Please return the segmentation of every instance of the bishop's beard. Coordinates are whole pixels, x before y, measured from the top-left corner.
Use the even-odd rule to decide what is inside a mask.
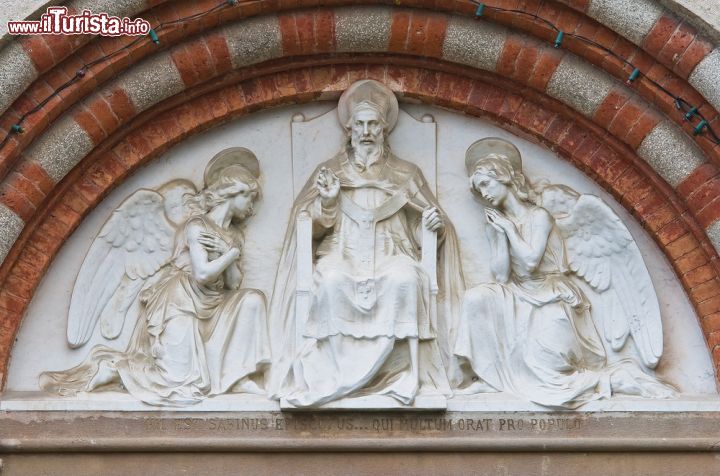
[[[374,143],[372,144],[359,144],[353,145],[352,150],[356,162],[365,166],[366,167],[373,164],[382,158],[385,151],[383,144]]]

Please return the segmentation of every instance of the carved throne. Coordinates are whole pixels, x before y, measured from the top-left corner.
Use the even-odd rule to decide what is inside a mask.
[[[301,113],[292,117],[292,147],[294,196],[298,194],[309,175],[321,162],[334,155],[342,146],[344,139],[344,133],[338,123],[336,108],[308,121]],[[397,125],[388,138],[392,151],[400,158],[411,159],[420,167],[430,187],[437,196],[436,183],[437,183],[436,124],[433,117],[427,113],[420,121],[400,109]],[[313,279],[314,263],[311,220],[308,212],[301,212],[296,218],[297,247],[296,254],[296,265],[297,281],[295,311],[295,349],[299,348],[303,339],[304,325],[308,318],[311,301],[311,284]],[[423,228],[421,242],[422,252],[421,263],[430,279],[430,316],[432,324],[436,327],[437,315],[437,233]],[[445,407],[444,397],[441,401],[418,402],[419,396],[415,406],[436,409]],[[322,406],[344,408],[343,400]],[[394,407],[400,404],[389,403],[388,407]]]

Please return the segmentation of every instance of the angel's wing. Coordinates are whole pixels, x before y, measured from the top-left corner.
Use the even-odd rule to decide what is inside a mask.
[[[164,208],[165,202],[162,194],[151,190],[140,189],[125,200],[112,214],[94,241],[80,269],[73,291],[68,318],[67,336],[69,345],[74,348],[82,346],[89,340],[98,321],[101,320],[102,336],[113,340],[120,334],[127,314],[145,282],[167,263],[171,256],[176,227],[167,219]]]
[[[628,335],[632,335],[643,363],[650,368],[656,367],[663,352],[663,340],[660,310],[653,284],[638,247],[629,231],[612,209],[599,198],[592,195],[579,195],[568,187],[552,185],[542,192],[542,204],[555,218],[556,223],[565,241],[569,268],[597,291],[608,298],[606,311],[603,316],[605,338],[615,351],[622,349],[626,342]]]
[[[166,216],[173,225],[179,226],[185,222],[189,217],[190,213],[190,209],[186,204],[186,198],[190,195],[195,195],[197,191],[193,183],[188,180],[182,179],[176,179],[163,185],[158,189],[158,193],[164,197],[164,210]]]

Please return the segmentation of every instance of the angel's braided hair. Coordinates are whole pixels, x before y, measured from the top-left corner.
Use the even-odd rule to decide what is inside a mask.
[[[508,158],[501,154],[492,153],[479,160],[476,164],[473,177],[477,174],[481,174],[495,179],[499,182],[511,188],[519,199],[536,204],[537,202],[537,197],[532,184],[521,171],[515,170]]]
[[[258,179],[249,171],[245,168],[240,166],[232,166],[227,168],[219,178],[195,195],[190,196],[185,200],[189,206],[200,213],[204,213],[223,203],[238,193],[238,185],[243,184],[249,186],[253,204],[261,195],[261,189]]]

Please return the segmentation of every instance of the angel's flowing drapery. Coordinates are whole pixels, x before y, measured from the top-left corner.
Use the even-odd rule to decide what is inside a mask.
[[[610,396],[612,392],[612,377],[615,372],[624,372],[649,394],[669,392],[667,388],[645,373],[632,361],[621,361],[607,367],[604,347],[590,315],[590,307],[586,296],[565,272],[564,246],[557,229],[553,226],[540,264],[532,272],[515,256],[510,256],[511,274],[508,282],[483,284],[468,291],[464,299],[455,351],[456,355],[467,359],[476,375],[497,390],[511,393],[546,406],[574,408],[592,400]],[[526,239],[532,235],[533,219],[529,218],[524,223],[515,223],[518,233]]]
[[[289,231],[271,306],[274,332],[273,343],[279,344],[273,371],[275,384],[270,391],[297,406],[318,405],[344,396],[368,393],[392,396],[404,404],[411,403],[423,381],[443,394],[450,391],[440,349],[444,344],[452,314],[443,311],[442,333],[431,323],[428,310],[429,288],[428,278],[419,263],[418,231],[421,224],[420,212],[408,210],[408,201],[415,200],[425,206],[438,206],[417,167],[390,155],[380,171],[360,173],[350,164],[347,153],[342,153],[321,166],[328,167],[339,177],[342,189],[340,203],[335,210],[322,210],[314,186],[317,170],[297,199],[292,217],[303,210],[311,212],[318,239],[317,256],[309,318],[303,330],[304,341],[300,349],[293,349],[294,333],[294,227]],[[452,228],[448,225],[440,252],[441,281],[449,301],[455,297],[461,283],[457,242]],[[419,340],[419,355],[413,355],[407,339]]]
[[[212,283],[202,284],[193,279],[185,229],[181,229],[171,262],[159,271],[157,281],[141,293],[143,308],[127,349],[123,352],[100,346],[94,348],[84,362],[74,368],[60,372],[47,372],[41,375],[41,385],[45,390],[66,394],[84,390],[103,366],[117,372],[118,378],[115,383],[121,385],[135,397],[149,404],[162,405],[183,405],[196,403],[206,397],[230,391],[245,378],[263,370],[271,359],[266,328],[266,308],[264,296],[256,290],[226,290],[222,275]],[[209,232],[219,235],[229,243],[234,239],[229,233],[201,216],[193,219]]]

